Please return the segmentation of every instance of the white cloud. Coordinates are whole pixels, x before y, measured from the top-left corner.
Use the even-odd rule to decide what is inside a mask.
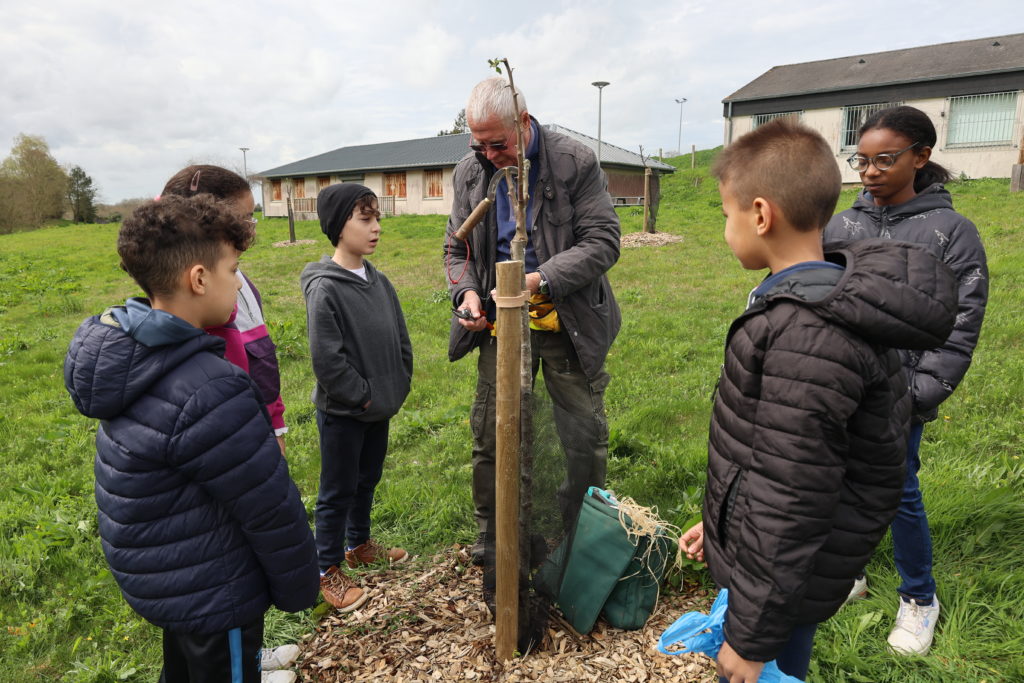
[[[106,200],[155,194],[175,170],[194,158],[241,167],[241,146],[249,147],[248,169],[261,170],[342,146],[427,136],[449,126],[475,82],[490,75],[488,58],[509,56],[533,113],[542,120],[597,134],[597,93],[592,80],[610,81],[603,93],[603,138],[610,143],[652,151],[675,148],[679,113],[675,97],[685,97],[682,145],[715,146],[722,140],[721,99],[774,65],[1024,30],[1017,0],[979,0],[974,3],[862,0],[858,4],[797,0],[788,3],[695,1],[642,3],[520,0],[510,8],[464,0],[439,5],[401,0],[369,6],[349,0],[309,0],[291,5],[262,0],[239,5],[182,0],[172,5],[92,1],[54,0],[44,3],[6,3],[0,32],[0,130],[0,158],[20,132],[45,136],[60,163],[81,165],[101,187]]]

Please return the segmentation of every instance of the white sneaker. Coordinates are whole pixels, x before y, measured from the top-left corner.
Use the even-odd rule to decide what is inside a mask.
[[[270,672],[288,668],[292,666],[298,657],[300,650],[299,646],[294,644],[288,644],[273,648],[263,648],[261,655],[261,667],[263,672]]]
[[[867,579],[865,575],[857,577],[844,603],[844,605],[867,597],[868,587]]]
[[[935,627],[940,613],[940,605],[936,595],[931,605],[920,605],[914,600],[907,601],[901,598],[895,625],[887,640],[892,649],[901,654],[926,654],[933,641]]]
[[[297,674],[293,671],[287,670],[274,670],[276,671],[264,672],[261,673],[261,683],[294,683],[297,679]]]

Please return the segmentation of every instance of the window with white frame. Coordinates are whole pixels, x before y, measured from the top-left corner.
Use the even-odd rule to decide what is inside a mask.
[[[947,100],[948,119],[947,146],[955,147],[1009,145],[1013,142],[1012,138],[1017,104],[1018,91],[952,97]]]
[[[885,102],[843,107],[843,129],[840,136],[841,150],[850,151],[856,149],[859,139],[859,129],[871,116],[879,111],[892,107],[899,106],[903,102]]]
[[[794,117],[799,121],[802,117],[803,111],[788,111],[766,114],[758,114],[753,116],[753,129],[755,129],[774,119],[785,117]]]
[[[423,173],[424,178],[423,185],[423,198],[443,198],[443,173],[442,169],[426,169]]]

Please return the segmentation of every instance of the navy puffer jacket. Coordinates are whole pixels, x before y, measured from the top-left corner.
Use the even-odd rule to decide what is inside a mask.
[[[222,358],[224,341],[201,332],[168,314],[154,324],[151,310],[142,332],[124,329],[125,308],[87,319],[74,335],[65,364],[65,383],[80,413],[102,420],[96,439],[95,490],[103,551],[118,584],[133,610],[159,627],[178,632],[217,633],[258,619],[271,604],[287,612],[312,607],[319,587],[315,550],[304,507],[275,440],[268,415],[250,377]],[[164,344],[153,345],[153,327],[157,335]],[[139,342],[132,334],[147,340],[149,346]]]

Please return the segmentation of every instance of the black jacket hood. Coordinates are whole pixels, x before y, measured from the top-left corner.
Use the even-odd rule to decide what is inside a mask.
[[[922,248],[913,244],[879,239],[829,244],[825,253],[826,260],[843,266],[845,271],[827,269],[799,271],[776,285],[754,303],[764,305],[780,299],[798,299],[813,307],[822,317],[847,327],[869,343],[903,349],[927,349],[942,345],[953,329],[957,308],[957,281],[951,269]],[[835,285],[828,289],[830,278],[835,280]]]
[[[852,207],[878,217],[884,213],[889,216],[890,220],[897,221],[938,209],[953,209],[952,197],[941,183],[934,183],[924,189],[909,200],[901,204],[886,206],[879,206],[875,204],[870,192],[863,190],[857,196]]]

